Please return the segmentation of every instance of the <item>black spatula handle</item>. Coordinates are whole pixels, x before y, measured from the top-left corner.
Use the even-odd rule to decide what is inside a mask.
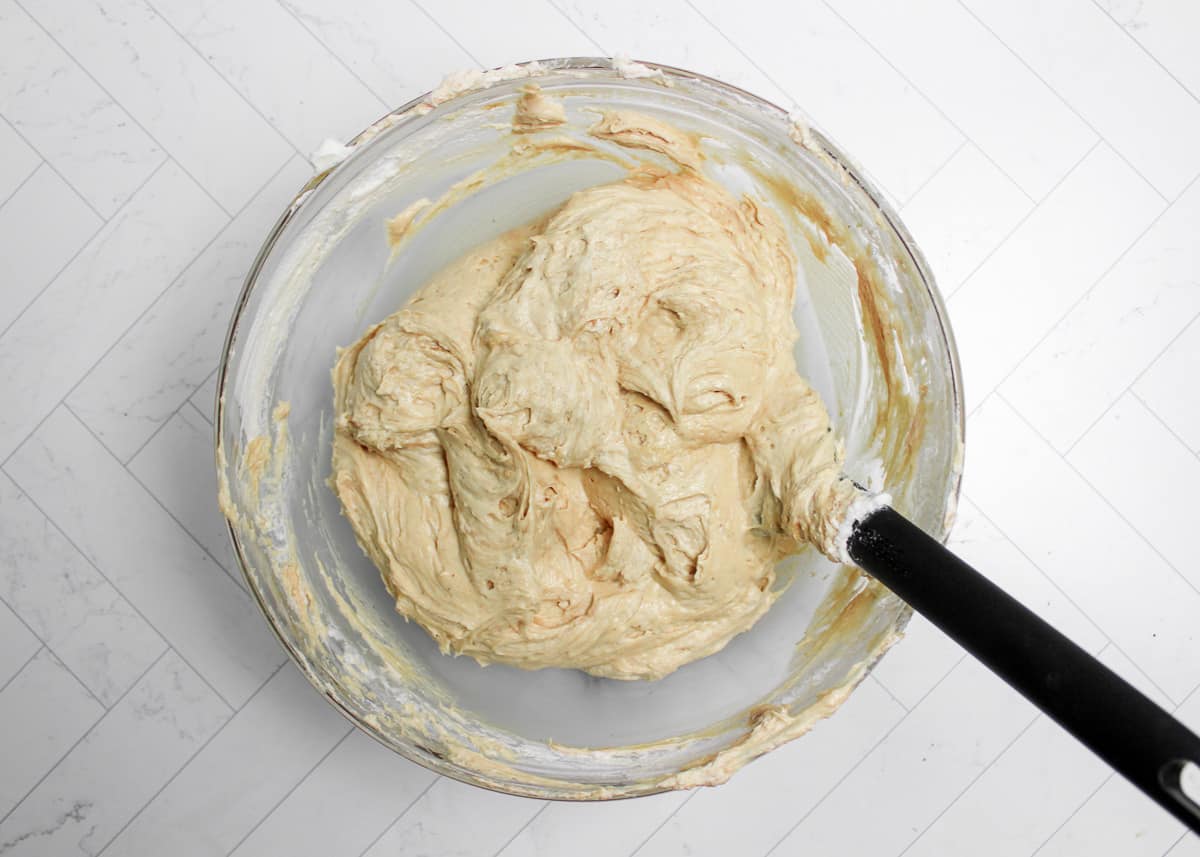
[[[1200,739],[1168,713],[890,507],[882,507],[855,525],[846,547],[855,562],[937,626],[1115,769],[1194,831],[1200,832],[1200,804],[1186,794],[1180,778],[1200,770],[1200,759]]]

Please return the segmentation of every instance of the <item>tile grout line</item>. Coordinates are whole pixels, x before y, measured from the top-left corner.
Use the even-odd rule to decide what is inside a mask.
[[[306,782],[316,769],[338,749],[358,729],[351,723],[345,723],[346,730],[330,749],[324,753],[278,801],[266,811],[252,827],[226,853],[228,857],[236,852],[268,819],[298,789]]]
[[[18,620],[51,655],[59,664],[106,712],[110,707],[104,703],[91,688],[54,650],[46,640],[25,620],[4,595],[0,593],[0,604],[4,604],[14,615]],[[26,496],[22,490],[22,495]]]
[[[39,148],[33,144],[18,126],[5,116],[0,117],[19,138],[38,156],[42,163],[38,166],[44,165],[48,167],[84,204],[90,210],[100,219],[102,223],[107,222],[107,218],[69,181],[65,177],[53,163],[43,155]],[[64,49],[64,54],[69,58],[72,63],[78,64],[74,57]],[[166,159],[166,152],[159,147],[159,153]],[[21,7],[21,11],[33,20],[31,16]],[[127,199],[119,205],[117,210],[124,206]],[[120,107],[114,99],[113,104]],[[125,108],[120,108],[123,113]],[[38,171],[35,168],[34,172]]]
[[[1055,452],[1065,460],[1075,449],[1092,431],[1120,402],[1125,395],[1131,391],[1128,385],[1116,393],[1113,398],[1103,409],[1066,448],[1060,451],[1055,446]],[[996,395],[1001,395],[998,389]],[[1157,355],[1152,359],[1157,360]]]
[[[1134,533],[1143,542],[1191,589],[1200,595],[1200,588],[1188,578],[1161,552],[1157,546],[1140,531],[1109,499],[1106,493],[1097,488],[1087,476],[1064,454],[1061,458],[1068,466]],[[1020,418],[1023,423],[1044,443],[1053,449],[1053,445],[1041,434],[1023,414],[1004,397],[1002,393],[997,392],[995,396]],[[1162,691],[1167,698],[1174,700],[1173,695]]]
[[[248,200],[221,225],[210,238],[180,269],[178,274],[169,281],[122,331],[67,392],[60,401],[64,404],[95,369],[180,280],[191,268],[216,242],[226,231],[286,168],[294,156],[290,154],[279,167],[263,182],[255,190]]]
[[[32,179],[47,163],[40,153],[34,150],[34,154],[38,157],[38,162],[34,167],[0,203],[0,209],[3,209]],[[11,123],[0,114],[0,121],[2,121],[12,129]],[[74,188],[69,185],[66,186],[78,195]],[[14,134],[17,132],[13,128]]]
[[[1196,686],[1184,696],[1183,700],[1175,706],[1174,712],[1178,712],[1182,707],[1190,702],[1192,698],[1200,694],[1200,682],[1198,682]]]
[[[951,291],[944,295],[944,299],[948,302],[951,297],[969,284],[971,280],[1008,242],[1017,232],[1041,207],[1082,165],[1105,141],[1099,137],[1083,154],[1055,183],[1046,193],[1040,202],[1034,204],[983,257],[968,273],[961,277],[957,286]]]
[[[256,190],[250,200],[220,227],[203,247],[199,248],[175,276],[112,341],[90,366],[83,370],[81,375],[59,400],[57,404],[21,439],[13,450],[0,464],[2,469],[22,445],[29,440],[60,404],[65,405],[67,401],[88,378],[96,368],[155,306],[214,243],[223,235],[225,231],[286,167],[293,157],[289,155],[288,159]],[[169,157],[160,168],[173,161]],[[1,339],[8,328],[0,334]],[[46,286],[47,290],[54,281]]]
[[[34,653],[26,659],[10,678],[0,684],[0,695],[14,681],[18,678],[21,673],[44,651],[49,651],[49,647],[35,635],[35,639],[38,639],[39,644]],[[17,619],[22,619],[18,615]]]
[[[174,160],[169,151],[159,140],[146,129],[139,119],[125,109],[124,105],[105,87],[98,80],[59,40],[56,36],[25,8],[22,0],[11,0],[32,22],[72,60],[95,85],[132,121],[163,154]],[[176,159],[176,165],[218,208],[228,216],[229,212],[221,202],[181,164]],[[161,18],[155,10],[149,10],[157,17]]]
[[[1073,810],[1046,838],[1028,857],[1034,857],[1043,850],[1065,826],[1080,813],[1095,797],[1107,783],[1118,776],[1115,770],[1109,770],[1108,774],[1103,779],[1099,785],[1084,799],[1082,803]],[[1200,685],[1197,685],[1184,699],[1181,703],[1175,705],[1171,713],[1176,717],[1178,711],[1191,697],[1198,690],[1200,690]],[[1151,680],[1131,658],[1130,661],[1149,682]],[[1175,840],[1174,844],[1170,845],[1164,855],[1172,849],[1182,836],[1187,834],[1187,829],[1185,828],[1179,839]],[[1114,649],[1120,652],[1119,648],[1112,644]]]
[[[1140,540],[1190,589],[1200,596],[1200,589],[1189,579],[1181,573],[1137,527],[1132,524],[1124,514],[1113,505],[1106,495],[1097,488],[1082,472],[1075,464],[1064,456],[1059,457],[1108,508],[1121,519]],[[997,392],[996,396],[1044,443],[1052,449],[1053,447],[1019,410],[1014,407],[1003,395]],[[1168,699],[1176,701],[1175,697],[1167,692],[1148,676],[1146,677]],[[1133,658],[1129,660],[1142,669]]]
[[[399,105],[390,105],[390,102],[377,92],[343,60],[341,56],[320,38],[304,20],[302,16],[296,12],[283,0],[276,0],[276,4],[286,13],[294,19],[301,28],[356,80],[381,104],[384,115]]]
[[[399,105],[390,105],[388,101],[372,89],[347,63],[307,26],[295,12],[285,4],[284,0],[275,0],[275,5],[294,20],[313,42],[318,45],[335,63],[339,65],[367,91],[371,96],[375,98],[382,112],[381,117]]]
[[[791,107],[801,109],[800,104],[787,87],[783,86],[770,74],[722,29],[715,24],[692,0],[683,1],[715,32],[722,38],[755,69],[766,79],[792,100]]]
[[[7,466],[25,444],[35,435],[54,413],[62,403],[61,401],[51,408],[49,412],[42,417],[26,435],[18,442],[10,453],[2,460],[0,460],[0,472],[7,473]]]
[[[195,386],[190,393],[163,418],[150,434],[128,457],[123,459],[104,443],[105,447],[114,458],[121,462],[127,470],[132,463],[161,433],[166,426],[183,408],[189,401],[190,397],[199,387]],[[72,409],[73,414],[82,421],[78,414]],[[70,407],[66,401],[62,402],[64,407]]]
[[[205,421],[211,430],[214,426],[212,419],[203,412],[192,402],[190,397],[186,400],[185,405],[190,405],[193,411],[201,418]]]
[[[301,152],[298,146],[239,89],[181,32],[177,29],[171,21],[157,9],[152,0],[143,0],[144,5],[154,16],[165,24],[209,69],[261,119],[284,142],[292,149],[294,154],[307,161],[308,157],[305,153]]]
[[[479,69],[484,69],[485,67],[474,54],[465,47],[459,40],[416,0],[409,0],[411,6],[415,8],[425,17],[470,59]]]
[[[1103,778],[1083,799],[1050,833],[1030,854],[1029,857],[1036,857],[1055,837],[1062,830],[1067,826],[1100,791],[1111,777],[1112,773],[1107,777]]]
[[[796,830],[857,770],[862,766],[865,762],[919,707],[936,689],[942,685],[969,656],[964,651],[945,674],[918,700],[909,713],[902,715],[893,726],[852,765],[846,771],[767,851],[761,857],[769,857]]]
[[[1054,578],[1050,576],[1042,566],[1034,560],[1016,540],[1003,530],[1004,529],[989,515],[979,503],[978,499],[974,498],[964,492],[964,495],[978,511],[980,517],[996,529],[996,532],[1001,534],[1008,543],[1013,546],[1016,551],[1023,557],[1028,564],[1032,565],[1051,587],[1067,601],[1070,606],[1079,611],[1079,615],[1087,619],[1088,624],[1091,624],[1093,629],[1096,629],[1096,633],[1100,635],[1104,641],[1104,646],[1100,647],[1097,652],[1103,652],[1105,648],[1111,647],[1124,654],[1120,646],[1117,646],[1106,631],[1090,616],[1086,610],[1079,606],[1066,590],[1062,588]],[[1135,661],[1126,654],[1126,658],[1129,658],[1129,663],[1135,663]],[[1158,687],[1158,685],[1151,682],[1160,691],[1164,690]],[[1001,394],[994,394],[998,398]],[[1164,693],[1163,696],[1169,696]]]
[[[917,701],[911,709],[893,698],[903,713],[897,721],[874,745],[866,750],[845,773],[780,839],[776,841],[764,855],[768,855],[813,811],[834,791],[849,774],[863,762],[911,713],[928,696],[942,683],[967,656],[964,650],[950,667]],[[629,857],[636,857],[637,853],[673,818],[677,815],[698,792],[694,791],[678,806],[630,853]],[[882,683],[876,679],[876,683],[882,687]],[[872,672],[869,677],[874,677]]]
[[[644,837],[636,847],[629,853],[629,857],[635,857],[650,841],[674,819],[683,808],[699,793],[700,789],[692,789],[682,802],[675,807],[666,817],[655,826],[648,835]]]
[[[0,331],[0,339],[6,333],[53,284],[62,274],[95,240],[107,226],[107,222],[102,222],[81,244],[79,248],[70,255],[47,279],[44,285],[19,309],[17,313],[5,328]]]
[[[902,203],[896,202],[900,213],[920,195],[949,165],[968,145],[978,148],[972,141],[964,137],[964,138],[945,159],[928,177],[919,183],[909,196],[907,200]]]
[[[143,813],[190,765],[192,761],[232,723],[241,709],[234,709],[226,719],[176,770],[133,814],[109,839],[99,851],[95,852],[95,857],[100,857]],[[259,686],[243,704],[243,708],[255,698],[287,664],[286,661],[275,669]]]
[[[1117,21],[1110,11],[1094,0],[1092,0],[1093,5],[1121,31],[1124,36],[1135,44],[1138,49],[1195,101],[1200,105],[1200,98],[1171,71],[1163,62],[1128,29]]]
[[[1145,177],[1141,171],[1103,135],[1060,93],[1011,46],[1006,40],[1002,38],[962,0],[957,0],[958,4],[975,20],[1000,44],[1048,89],[1065,106],[1098,137],[1108,143],[1115,154],[1165,202],[1171,202],[1162,191]]]
[[[36,790],[63,762],[71,753],[77,747],[104,722],[111,710],[110,708],[99,718],[68,748],[58,758],[38,780],[14,805],[11,809],[0,818],[0,826],[12,816]],[[142,672],[118,698],[113,702],[113,709],[135,688],[158,663],[173,650],[168,645]]]
[[[1169,857],[1170,852],[1174,850],[1191,832],[1186,827],[1181,833],[1163,853],[1160,857]]]
[[[1194,456],[1198,455],[1185,440],[1184,441],[1153,407],[1152,407],[1131,387],[1124,392],[1136,401],[1151,414],[1152,418],[1179,443],[1188,452]]]
[[[1171,204],[1178,202],[1185,194],[1200,178],[1200,172],[1198,172],[1182,186],[1180,190],[1170,201]]]
[[[1127,389],[1131,389],[1136,386],[1164,354],[1186,333],[1195,325],[1200,321],[1200,312],[1197,312],[1167,343],[1154,357],[1138,374],[1130,383]]]
[[[383,828],[381,832],[364,848],[358,857],[364,857],[395,825],[399,823],[416,804],[438,783],[445,779],[441,774],[434,774],[433,778],[429,784],[417,794],[395,818]]]
[[[1120,777],[1118,773],[1110,768],[1108,773],[1096,788],[1091,791],[1081,804],[1080,804],[1062,821],[1061,825],[1059,825],[1052,831],[1050,833],[1049,837],[1046,837],[1040,845],[1030,853],[1030,857],[1035,857],[1045,846],[1050,844],[1050,840],[1055,838],[1062,828],[1066,827],[1075,816],[1080,814],[1088,804],[1092,802],[1092,798],[1096,797],[1100,791],[1104,786],[1108,785],[1110,780]],[[1183,700],[1183,701],[1171,709],[1171,714],[1177,717],[1178,708],[1179,710],[1195,692],[1194,688]],[[1140,666],[1133,664],[1147,681],[1150,681],[1146,673],[1142,671]],[[1135,662],[1131,658],[1128,663],[1132,664]],[[1174,845],[1168,846],[1168,851],[1170,851]],[[1122,777],[1120,779],[1127,782],[1129,781]],[[1183,833],[1187,833],[1187,829],[1184,829]],[[1127,659],[1130,655],[1124,655]],[[1120,652],[1121,648],[1116,650]]]
[[[499,857],[508,846],[513,842],[544,812],[548,809],[551,804],[550,800],[544,800],[541,807],[515,832],[493,853],[492,857]]]
[[[723,39],[757,71],[769,82],[790,99],[790,105],[785,106],[791,109],[800,111],[805,117],[805,122],[809,121],[809,115],[808,111],[788,88],[784,86],[769,73],[720,27],[713,21],[691,0],[684,0],[687,6],[716,33]],[[959,131],[963,139],[942,165],[937,168],[928,176],[919,183],[918,187],[914,190],[904,199],[894,193],[875,175],[866,171],[866,167],[858,166],[859,170],[869,182],[873,184],[892,200],[896,209],[901,209],[915,198],[918,191],[922,189],[937,176],[961,149],[963,145],[969,142],[975,145],[967,136]],[[826,132],[821,121],[809,123],[815,125],[824,134],[832,140],[833,136]],[[866,44],[869,49],[878,54],[874,47],[850,28],[855,35]],[[924,99],[930,101],[921,91],[914,87],[914,91]],[[930,102],[936,111],[940,113],[940,108]],[[1018,189],[1025,195],[1025,191],[1018,185]],[[890,66],[885,57],[885,62]],[[987,155],[980,150],[982,154]]]
[[[1034,706],[1034,713],[1029,722],[1001,749],[999,753],[980,770],[962,789],[901,851],[897,853],[896,857],[902,857],[912,849],[927,833],[934,828],[938,821],[960,802],[976,783],[980,781],[987,772],[1008,753],[1019,740],[1043,718],[1042,712]]]
[[[1148,360],[1140,372],[1121,390],[1115,395],[1113,399],[1104,409],[1059,455],[1065,459],[1076,447],[1116,405],[1124,395],[1129,394],[1152,413],[1157,421],[1188,450],[1196,454],[1188,443],[1182,439],[1142,397],[1134,389],[1137,384],[1146,374],[1165,354],[1200,318],[1200,312],[1197,312],[1179,331]]]
[[[889,698],[890,698],[905,712],[905,716],[912,710],[900,700],[882,680],[875,675],[874,668],[868,675],[868,678],[881,688]]]
[[[164,157],[163,161],[154,168],[129,195],[127,199],[120,205],[109,219],[104,221],[80,247],[61,265],[35,295],[30,298],[17,314],[0,332],[0,340],[22,318],[29,309],[58,279],[75,260],[104,232],[105,228],[122,214],[135,198],[172,159]]]
[[[202,552],[237,585],[237,581],[229,570],[224,567],[224,563],[219,562],[208,549],[183,523],[143,481],[126,464],[121,464],[120,460],[82,418],[64,401],[60,406],[83,426],[88,433],[122,468],[141,488],[179,527]],[[248,593],[238,584],[238,589],[243,595]]]
[[[609,51],[593,38],[584,28],[562,9],[558,5],[554,0],[544,0],[552,8],[583,36],[596,47],[601,56],[609,56]]]
[[[1111,646],[1123,655],[1126,654],[1112,640],[1108,633],[1085,611],[1074,600],[1058,583],[1055,579],[1044,570],[1025,550],[1018,542],[1005,532],[983,508],[978,500],[964,493],[963,496],[967,498],[976,509],[982,518],[1007,540],[1019,554],[1041,575],[1043,579],[1071,605],[1088,622],[1104,641],[1104,645],[1096,651],[1098,653]]]
[[[196,394],[203,385],[211,378],[215,378],[218,374],[220,370],[220,366],[218,365],[210,371],[196,388],[189,396],[189,399]],[[215,398],[210,401],[209,405],[215,405]],[[203,411],[197,405],[197,409]]]
[[[1141,532],[1109,499],[1107,495],[1095,486],[1092,482],[1075,464],[1064,457],[1063,459],[1068,465],[1080,478],[1131,530],[1148,547],[1153,551],[1176,576],[1198,595],[1200,595],[1200,588],[1179,570],[1172,561],[1167,558],[1156,545]],[[1174,696],[1163,692],[1170,699],[1175,700]]]
[[[219,371],[219,367],[210,371],[199,384],[194,385],[189,393],[183,400],[153,431],[149,438],[147,438],[129,458],[127,462],[122,463],[127,467],[143,452],[153,439],[159,435],[164,427],[172,418],[180,413],[187,405],[191,405],[194,411],[212,428],[214,421],[192,402],[192,397],[202,388],[205,383]],[[120,459],[110,448],[108,451],[116,458]]]
[[[1092,294],[1109,275],[1141,242],[1149,233],[1173,208],[1176,203],[1170,202],[1142,229],[1119,254],[1066,309],[1047,329],[1043,335],[1019,358],[993,388],[998,394],[1001,387],[1011,379],[1026,361]],[[1185,193],[1200,178],[1199,174],[1184,188]]]
[[[4,472],[29,500],[32,505],[41,513],[46,520],[71,546],[122,598],[130,607],[158,636],[168,650],[175,648],[168,637],[157,628],[137,605],[97,564],[34,499],[30,494],[13,476],[6,468],[0,466],[0,472]],[[176,650],[177,656],[186,664],[217,697],[220,701],[233,711],[241,710],[237,707],[232,705],[184,655]]]
[[[848,20],[827,0],[822,0],[823,5],[839,20],[864,44],[890,68],[895,72],[897,76],[932,107],[936,113],[940,116],[963,137],[964,141],[970,142],[984,157],[996,169],[1031,203],[1036,205],[1038,201],[997,162],[993,158],[982,145],[976,141],[947,114],[935,100],[930,97],[903,72],[879,49]]]
[[[1034,857],[1057,833],[1060,830],[1073,818],[1080,812],[1083,808],[1107,782],[1115,776],[1115,772],[1109,771],[1108,775],[1104,777],[1099,785],[1090,793],[1082,801],[1054,831],[1039,845],[1035,851],[1031,853],[1030,857]],[[1125,657],[1128,658],[1115,643],[1110,640],[1098,651],[1097,656],[1110,647],[1121,654]],[[1039,712],[1035,717],[1021,732],[1017,737],[1018,739],[1033,726],[1038,720],[1042,718],[1042,714]],[[1007,752],[1010,747],[1015,743],[1017,739],[1013,739],[1010,743],[992,763],[989,763],[989,767]],[[1157,688],[1158,687],[1149,677],[1145,675],[1144,671],[1141,670],[1131,658],[1129,658],[1130,662],[1135,665],[1135,668],[1139,670],[1146,679]],[[897,857],[901,857],[905,853],[918,841],[914,840],[910,845],[905,848]],[[919,840],[928,831],[937,820],[936,818],[917,839]],[[1015,543],[996,526],[997,531],[999,532],[1015,546]],[[959,800],[965,792],[965,791],[955,798],[951,805]],[[940,818],[950,808],[949,806],[937,817]],[[995,527],[995,523],[988,520]],[[1090,622],[1091,620],[1094,625],[1094,620],[1092,620],[1088,617]],[[1088,615],[1083,612],[1084,617]],[[974,783],[974,779],[971,784],[972,786]],[[982,776],[982,771],[979,776]],[[977,776],[976,780],[980,778]],[[1176,706],[1177,709],[1180,706]],[[1053,722],[1052,720],[1047,722]],[[1161,691],[1161,688],[1158,688]]]

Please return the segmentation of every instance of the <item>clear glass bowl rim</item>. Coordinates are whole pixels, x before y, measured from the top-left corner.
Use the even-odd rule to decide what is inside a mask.
[[[430,100],[431,90],[384,114],[345,144],[353,151],[341,162],[312,176],[294,195],[266,237],[248,271],[230,318],[218,368],[214,408],[214,462],[220,471],[219,447],[224,415],[224,402],[232,352],[246,309],[263,268],[285,228],[301,210],[313,191],[342,165],[360,153],[358,145],[386,130],[402,125],[411,111]],[[948,314],[928,262],[896,212],[852,160],[818,128],[809,127],[813,142],[840,166],[887,222],[912,260],[934,312],[949,365],[952,406],[955,412],[956,448],[965,449],[965,418],[960,359]],[[272,632],[294,664],[319,693],[354,726],[391,751],[442,776],[499,793],[575,802],[580,798],[540,786],[519,790],[504,788],[443,759],[422,756],[392,742],[321,687],[307,658],[294,647],[274,620],[247,566],[247,559],[236,529],[226,520],[226,528],[247,588]],[[671,78],[696,80],[756,105],[788,124],[793,116],[781,106],[727,82],[696,72],[648,60],[627,60]],[[615,57],[561,57],[516,63],[502,68],[540,67],[544,71],[576,70],[621,71]],[[670,789],[640,787],[624,792],[615,788],[604,800],[625,799],[661,793]],[[948,499],[948,508],[956,508],[963,466],[958,465]],[[489,84],[467,90],[470,94],[488,88]]]

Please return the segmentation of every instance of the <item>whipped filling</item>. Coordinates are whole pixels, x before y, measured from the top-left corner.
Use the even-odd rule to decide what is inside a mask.
[[[400,613],[420,623],[445,651],[527,668],[568,667],[615,679],[654,679],[720,649],[762,616],[779,594],[774,569],[780,559],[811,545],[833,559],[843,558],[846,522],[862,513],[858,490],[842,473],[842,450],[820,398],[795,368],[792,312],[796,261],[779,218],[759,201],[735,197],[702,173],[698,140],[659,120],[630,113],[608,113],[591,130],[596,138],[670,157],[675,167],[641,166],[621,181],[577,192],[557,211],[469,251],[430,281],[403,307],[340,352],[334,372],[336,426],[331,483],[364,550],[377,565]],[[517,118],[532,130],[561,122],[557,108],[528,86]]]

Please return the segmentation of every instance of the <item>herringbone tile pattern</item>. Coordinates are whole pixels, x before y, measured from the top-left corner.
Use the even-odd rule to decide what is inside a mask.
[[[835,717],[719,788],[605,805],[550,804],[486,793],[435,776],[375,746],[325,704],[285,660],[244,590],[215,507],[211,455],[213,376],[228,314],[250,260],[281,207],[312,171],[306,156],[326,137],[344,138],[457,68],[560,55],[628,54],[710,73],[806,113],[865,164],[916,233],[946,292],[963,359],[970,407],[967,480],[953,547],[1197,729],[1200,725],[1200,572],[1193,539],[1200,457],[1200,7],[1188,0],[802,0],[515,0],[482,4],[467,0],[0,0],[0,646],[0,854],[80,855],[634,855],[1200,855],[1200,844],[922,620]]]

